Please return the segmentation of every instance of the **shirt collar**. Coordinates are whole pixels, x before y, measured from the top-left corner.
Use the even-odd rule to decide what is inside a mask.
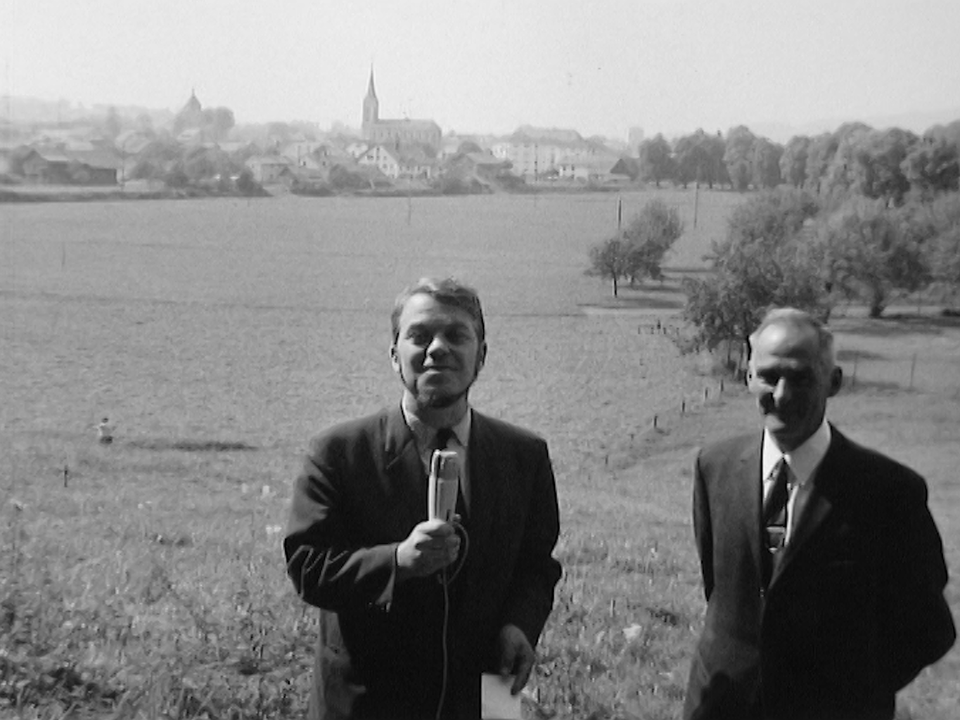
[[[433,447],[438,429],[427,425],[417,417],[413,411],[402,405],[402,409],[405,421],[413,433],[419,448],[424,449]],[[450,428],[454,434],[454,438],[462,447],[468,447],[472,422],[472,412],[469,406],[461,418]]]
[[[831,430],[828,422],[824,419],[816,431],[801,445],[789,453],[782,453],[768,431],[764,431],[762,451],[762,475],[764,479],[768,478],[781,457],[785,457],[797,484],[802,485],[811,477],[828,451],[831,440]]]

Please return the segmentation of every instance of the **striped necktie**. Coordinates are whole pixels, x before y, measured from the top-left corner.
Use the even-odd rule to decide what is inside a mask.
[[[781,459],[775,469],[776,474],[773,483],[763,501],[762,516],[762,525],[766,552],[765,573],[765,581],[768,583],[778,556],[786,542],[787,520],[787,507],[789,496],[790,469],[785,459]]]

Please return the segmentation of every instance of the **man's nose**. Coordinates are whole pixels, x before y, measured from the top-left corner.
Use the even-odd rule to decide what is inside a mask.
[[[778,404],[784,400],[789,398],[791,393],[787,378],[780,377],[773,389],[773,395],[774,399]]]
[[[435,334],[431,340],[427,348],[427,354],[432,354],[448,352],[449,348],[446,340],[442,334]]]

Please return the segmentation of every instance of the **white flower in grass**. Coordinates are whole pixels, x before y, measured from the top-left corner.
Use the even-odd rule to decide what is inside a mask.
[[[627,627],[622,630],[623,634],[625,638],[628,642],[632,641],[638,637],[639,637],[643,630],[643,627],[639,624],[634,623]]]

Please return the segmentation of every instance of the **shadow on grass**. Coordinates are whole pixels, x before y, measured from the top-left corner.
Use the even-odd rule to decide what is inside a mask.
[[[884,355],[868,351],[860,350],[840,350],[836,352],[838,362],[852,362],[856,360],[881,360],[886,359]]]
[[[895,382],[862,380],[858,378],[854,381],[852,378],[844,378],[842,389],[844,394],[868,393],[881,394],[892,394],[909,392],[908,389]]]
[[[126,443],[132,447],[150,450],[172,450],[184,452],[221,452],[244,451],[253,451],[258,448],[242,442],[225,441],[183,440],[163,440],[149,439],[147,440],[133,440]]]
[[[618,298],[611,297],[603,302],[579,305],[582,309],[625,310],[649,309],[660,310],[679,310],[685,305],[681,299],[651,297],[647,296],[632,296],[621,294]]]
[[[858,318],[855,323],[846,323],[841,320],[837,323],[838,329],[845,334],[857,336],[882,337],[893,337],[910,334],[923,334],[938,335],[949,329],[960,329],[960,317],[938,316],[922,316],[906,314],[893,314],[882,318],[868,319]]]

